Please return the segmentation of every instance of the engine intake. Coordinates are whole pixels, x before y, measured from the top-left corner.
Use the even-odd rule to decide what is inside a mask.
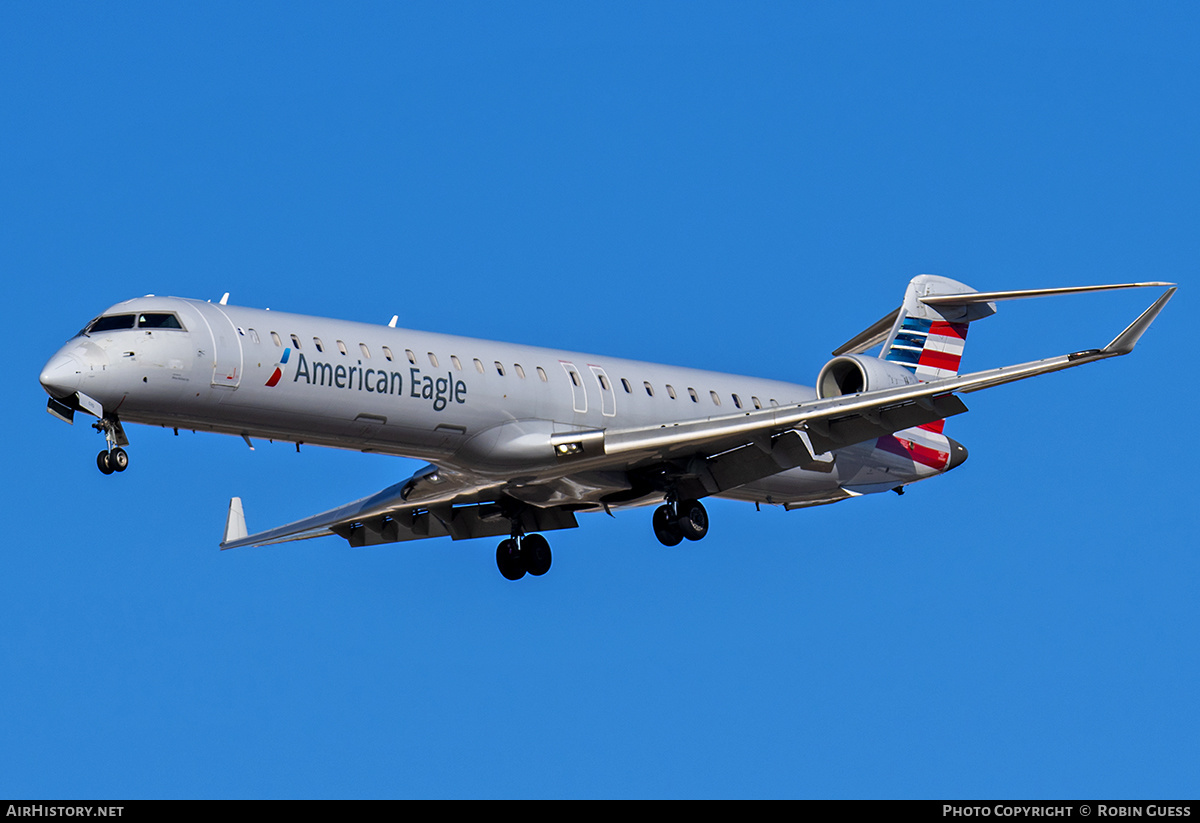
[[[859,355],[842,355],[828,362],[819,373],[816,385],[818,397],[824,399],[915,384],[920,382],[913,373],[903,366],[876,358]]]

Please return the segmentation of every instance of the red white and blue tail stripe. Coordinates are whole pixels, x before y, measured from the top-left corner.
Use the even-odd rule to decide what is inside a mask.
[[[976,291],[957,281],[933,275],[920,275],[910,282],[901,308],[890,333],[882,347],[881,359],[908,368],[922,383],[958,375],[970,321],[994,314],[994,308],[988,303],[935,307],[922,302],[921,298],[947,294],[968,294]],[[952,442],[943,434],[944,420],[934,422],[879,438],[875,447],[908,458],[915,463],[941,472],[951,466]]]
[[[956,323],[911,317],[901,317],[899,327],[882,359],[900,364],[912,371],[923,382],[957,375],[964,348],[968,327],[968,323]]]

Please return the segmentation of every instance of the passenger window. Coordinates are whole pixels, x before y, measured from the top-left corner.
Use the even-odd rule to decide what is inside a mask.
[[[436,356],[433,352],[427,352],[430,364],[435,368],[438,368],[439,366],[438,360]]]
[[[714,405],[718,406],[722,405],[718,394],[714,391],[710,391],[710,395]]]
[[[653,397],[654,395],[653,389],[651,383],[647,381],[644,381],[644,387],[648,396]]]
[[[256,344],[260,344],[260,339],[258,334],[255,329],[251,328],[252,329],[248,329],[249,335],[252,341]]]
[[[477,372],[481,374],[485,374],[485,369],[484,365],[480,359],[476,358],[473,361],[475,365]]]
[[[369,359],[371,356],[368,346],[364,343],[360,342],[359,346],[364,358]]]
[[[773,398],[769,400],[771,407],[778,407],[779,403]]]
[[[623,387],[627,394],[632,392],[632,391],[630,382],[626,379],[622,377],[621,382]]]
[[[277,347],[282,347],[282,342],[279,336],[275,331],[271,331],[270,334],[272,339],[274,343]]]
[[[406,349],[406,356],[411,365],[416,365],[416,358],[414,353],[411,349]]]
[[[314,337],[313,340],[314,346],[318,352],[324,352],[323,342],[318,337]]]
[[[498,361],[494,361],[495,368],[500,376],[504,376],[505,372],[502,364]]]
[[[573,384],[577,387],[581,385],[579,377],[577,372],[572,369],[570,372],[570,376]]]
[[[698,397],[697,393],[695,389],[689,386],[688,391],[689,395],[692,401],[698,403]]]
[[[731,395],[736,408],[741,409],[742,407],[742,403],[739,396],[735,393]]]
[[[393,354],[388,346],[383,346],[382,350],[384,353],[386,360],[390,362],[394,360]]]
[[[548,378],[546,373],[542,367],[539,366],[535,368],[542,382],[548,382]]]
[[[519,364],[514,364],[514,369],[520,379],[525,379],[526,375],[521,365]]]
[[[298,350],[302,349],[299,339],[296,334],[291,334],[290,337],[294,347]]]
[[[677,399],[676,393],[673,387],[669,384],[667,384],[666,387],[668,394],[671,399]]]
[[[755,409],[762,410],[762,405],[760,399],[753,395],[751,399]]]
[[[347,355],[348,351],[345,343],[341,340],[336,340],[337,347],[342,355]]]
[[[456,370],[461,371],[462,367],[461,363],[459,359],[456,355],[451,355],[451,361],[453,365]]]

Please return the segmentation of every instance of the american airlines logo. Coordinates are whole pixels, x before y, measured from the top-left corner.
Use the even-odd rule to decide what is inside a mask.
[[[284,368],[291,354],[291,347],[286,347],[280,361],[276,364],[272,374],[265,385],[268,387],[273,387],[278,384],[282,376]]]
[[[443,411],[449,403],[466,404],[467,386],[463,380],[455,380],[451,371],[444,377],[425,374],[418,368],[408,368],[408,395],[403,394],[405,377],[402,372],[371,368],[362,368],[362,361],[358,360],[356,365],[333,364],[319,361],[308,362],[304,354],[299,352],[292,383],[302,382],[311,385],[423,399],[431,402],[434,411]],[[278,385],[292,351],[288,347],[266,384],[269,388]]]

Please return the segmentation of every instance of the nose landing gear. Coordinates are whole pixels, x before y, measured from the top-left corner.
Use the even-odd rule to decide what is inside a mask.
[[[114,416],[105,416],[91,426],[104,434],[108,447],[97,455],[97,466],[104,475],[125,471],[129,464],[129,456],[121,446],[128,445],[128,440],[118,419]]]
[[[128,467],[129,459],[126,451],[118,446],[110,450],[103,450],[97,454],[97,465],[99,469],[103,474],[107,475],[117,472],[122,472]]]

